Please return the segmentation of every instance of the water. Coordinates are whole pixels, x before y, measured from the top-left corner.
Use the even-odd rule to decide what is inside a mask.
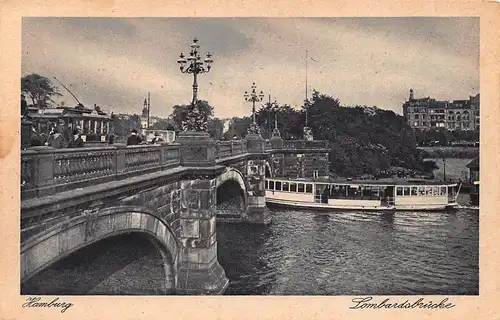
[[[418,212],[372,213],[367,212],[323,213],[284,210],[271,211],[274,221],[268,226],[217,223],[219,260],[230,280],[230,284],[226,294],[231,295],[421,295],[428,294],[461,295],[477,295],[479,291],[479,210],[461,208],[454,212]]]

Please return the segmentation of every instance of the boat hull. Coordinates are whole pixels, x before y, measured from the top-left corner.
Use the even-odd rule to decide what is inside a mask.
[[[274,199],[268,199],[265,200],[268,207],[276,207],[298,209],[307,209],[333,211],[369,211],[378,212],[409,211],[449,211],[454,210],[458,207],[458,203],[449,203],[445,205],[436,205],[414,206],[377,206],[375,207],[371,206],[345,205],[341,206],[322,203],[316,203],[297,201]]]

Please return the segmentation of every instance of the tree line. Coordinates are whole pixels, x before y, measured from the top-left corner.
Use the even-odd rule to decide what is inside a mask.
[[[422,134],[411,129],[403,117],[391,111],[368,106],[342,106],[337,98],[314,91],[312,97],[298,110],[286,104],[266,103],[257,111],[256,118],[264,138],[269,139],[276,123],[283,139],[301,139],[304,126],[310,127],[316,140],[329,140],[332,152],[330,154],[331,171],[342,176],[376,175],[395,167],[418,171],[429,171],[434,165],[423,162],[422,154],[417,148]],[[251,116],[220,119],[214,116],[214,107],[204,100],[199,100],[197,107],[208,123],[208,131],[214,139],[220,140],[245,137],[249,126],[252,120]],[[48,79],[38,75],[24,76],[21,82],[22,93],[26,93],[33,104],[43,108],[51,103],[53,96],[61,95],[56,87]],[[161,120],[152,125],[150,129],[181,131],[189,106],[185,104],[174,105],[169,118]],[[131,130],[140,128],[140,118],[136,114],[124,120],[112,115],[114,133],[119,136],[129,134]],[[444,133],[444,137],[458,133]]]

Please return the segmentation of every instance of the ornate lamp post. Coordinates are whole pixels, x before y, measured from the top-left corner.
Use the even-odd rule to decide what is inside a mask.
[[[249,94],[246,90],[244,95],[245,101],[250,102],[252,102],[252,116],[253,118],[252,123],[249,128],[249,133],[252,134],[260,134],[260,130],[256,122],[256,118],[255,105],[256,102],[260,102],[263,100],[264,96],[263,92],[261,90],[259,94],[258,95],[256,90],[257,88],[255,82],[253,82],[252,87],[251,85],[252,90]]]
[[[275,99],[275,101],[272,104],[272,108],[274,115],[274,128],[272,132],[272,136],[275,137],[281,137],[281,135],[277,125],[278,106],[278,104]]]
[[[191,45],[191,49],[188,56],[186,58],[182,52],[177,61],[180,67],[180,72],[188,74],[192,74],[194,78],[193,85],[193,96],[191,105],[186,116],[186,121],[183,122],[183,131],[206,131],[207,127],[207,119],[201,114],[198,106],[197,105],[197,95],[198,87],[197,78],[198,74],[207,73],[210,71],[212,61],[213,63],[211,52],[206,53],[206,57],[203,62],[198,51],[200,47],[196,37]]]

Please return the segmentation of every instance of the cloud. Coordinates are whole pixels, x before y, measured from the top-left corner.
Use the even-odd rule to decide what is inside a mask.
[[[300,106],[305,96],[305,49],[315,61],[309,60],[308,73],[309,91],[313,89],[338,97],[342,104],[359,104],[374,105],[399,112],[410,88],[414,89],[417,96],[432,96],[438,99],[460,99],[479,92],[479,20],[474,18],[276,18],[145,18],[129,19],[107,18],[24,18],[23,23],[23,41],[22,74],[39,73],[49,77],[58,76],[85,105],[99,104],[110,111],[122,113],[139,113],[144,98],[149,90],[152,98],[152,114],[166,117],[174,104],[189,103],[192,93],[192,76],[181,74],[176,63],[179,53],[187,51],[194,35],[200,39],[201,53],[214,52],[214,65],[210,72],[199,76],[199,98],[211,102],[218,117],[226,117],[248,115],[252,106],[244,101],[243,96],[254,80],[259,88],[279,102]],[[64,101],[71,104],[72,96],[66,95]]]

